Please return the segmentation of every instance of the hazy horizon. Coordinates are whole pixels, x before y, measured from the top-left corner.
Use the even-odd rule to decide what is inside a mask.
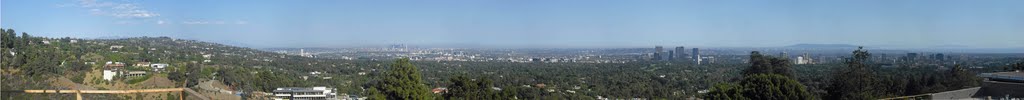
[[[216,1],[191,0],[183,1],[86,0],[5,0],[0,6],[2,27],[38,36],[91,38],[157,36],[197,40],[257,48],[320,47],[364,47],[403,44],[424,46],[507,47],[609,48],[666,46],[709,47],[777,47],[798,44],[847,44],[873,47],[906,48],[958,47],[971,48],[1024,48],[1024,21],[1024,8],[1014,4],[1024,4],[1024,1],[1001,0],[973,1],[940,0],[926,1],[857,0],[845,1],[803,1],[799,0],[765,1],[724,0],[718,1],[619,1],[609,0],[587,1],[553,1],[537,0],[491,1],[460,0],[452,1],[409,1],[399,0],[377,1],[239,1],[232,0]]]

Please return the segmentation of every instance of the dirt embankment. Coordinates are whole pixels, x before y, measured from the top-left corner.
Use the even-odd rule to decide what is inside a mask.
[[[51,79],[50,80],[55,86],[66,87],[69,89],[92,90],[99,90],[103,89],[108,90],[119,90],[142,89],[169,88],[177,88],[181,86],[176,84],[176,82],[167,78],[166,75],[157,73],[151,73],[153,76],[141,82],[134,84],[128,84],[121,80],[107,81],[101,79],[102,74],[102,70],[94,70],[85,73],[83,83],[76,83],[68,78],[62,77]],[[126,94],[109,94],[114,97],[122,99],[129,98],[156,99],[161,99],[176,98],[179,93],[173,92],[169,92],[165,93],[148,93]]]
[[[94,87],[78,83],[76,83],[69,79],[64,77],[59,77],[54,79],[48,80],[50,81],[54,84],[51,84],[57,86],[61,87],[65,87],[69,89],[88,90],[96,90],[96,88]]]

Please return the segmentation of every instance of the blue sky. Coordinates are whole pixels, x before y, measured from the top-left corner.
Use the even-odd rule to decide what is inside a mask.
[[[158,0],[3,0],[0,4],[0,26],[40,36],[96,38],[113,37],[166,36],[262,48],[271,47],[335,47],[378,46],[401,43],[414,45],[437,46],[530,47],[650,47],[654,45],[720,47],[768,47],[807,43],[827,43],[893,47],[924,47],[953,45],[985,48],[1008,47],[1024,47],[1024,5],[1024,0]]]

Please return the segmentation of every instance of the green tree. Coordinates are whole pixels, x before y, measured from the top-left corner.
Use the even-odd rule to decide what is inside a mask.
[[[807,91],[805,86],[790,77],[790,65],[787,58],[766,56],[762,55],[757,51],[752,51],[750,57],[750,65],[747,69],[743,70],[743,79],[741,80],[739,85],[732,83],[719,83],[714,85],[709,93],[704,95],[704,99],[719,100],[745,100],[749,99],[758,100],[806,100],[815,99],[816,97]]]
[[[368,97],[368,100],[387,100],[387,98],[385,94],[381,93],[381,91],[379,91],[376,87],[372,87],[371,89],[370,87],[369,93],[370,93]]]
[[[867,62],[871,54],[864,50],[861,46],[857,50],[853,51],[853,57],[846,60],[847,67],[839,70],[833,74],[832,83],[827,89],[826,99],[833,100],[861,100],[877,98],[877,92],[874,87],[877,80],[868,65]]]
[[[1007,71],[1011,71],[1024,70],[1024,61],[1019,61],[1021,62],[1018,62],[1009,66],[1005,67],[1006,72]]]
[[[747,76],[757,74],[777,74],[789,77],[791,77],[790,63],[788,59],[781,57],[764,56],[757,51],[752,51],[750,55],[750,60],[749,58],[751,64],[748,68],[743,71],[744,76]]]
[[[739,85],[731,83],[720,83],[713,86],[710,92],[704,95],[704,99],[715,100],[811,100],[817,98],[806,90],[805,86],[795,80],[785,76],[774,74],[755,74],[744,78]]]
[[[0,67],[7,68],[11,68],[13,67],[15,63],[13,62],[17,62],[20,61],[14,58],[18,56],[12,55],[8,55],[9,52],[13,52],[14,44],[16,44],[13,39],[15,39],[14,33],[10,33],[14,31],[11,29],[3,30],[5,29],[0,29],[0,39],[2,39],[0,47],[3,47],[1,48],[0,49],[0,60],[4,60],[0,62]]]
[[[499,95],[497,90],[492,89],[491,87],[494,87],[493,81],[488,78],[482,78],[472,79],[461,75],[456,77],[449,80],[451,83],[447,88],[447,92],[442,95],[444,99],[455,100],[491,100],[511,98],[512,97],[503,97]]]
[[[740,84],[744,87],[744,97],[755,100],[811,100],[815,98],[811,93],[807,92],[805,86],[795,80],[785,76],[774,74],[757,74],[745,78]]]
[[[951,79],[946,79],[947,83],[944,84],[948,85],[946,87],[954,89],[959,89],[973,87],[978,86],[979,79],[974,76],[974,73],[968,71],[960,65],[954,65],[954,66],[949,72],[949,78]]]
[[[705,99],[712,100],[750,100],[744,96],[743,97],[744,88],[741,86],[737,84],[731,83],[718,83],[713,86],[708,93],[705,94],[703,98]]]
[[[902,89],[904,90],[903,95],[912,95],[924,93],[923,88],[925,87],[921,84],[919,84],[922,78],[912,77],[910,77],[904,87],[906,89]]]
[[[21,37],[22,41],[19,43],[22,43],[23,46],[27,46],[30,42],[31,44],[31,38],[32,38],[28,33],[24,32],[22,32],[22,36]]]
[[[410,63],[408,58],[402,58],[397,60],[396,60],[394,64],[386,71],[382,77],[383,81],[379,84],[378,88],[382,89],[381,92],[385,95],[386,99],[395,100],[421,100],[432,99],[432,95],[428,89],[429,89],[423,82],[420,74],[418,69]]]
[[[12,48],[13,46],[15,37],[12,29],[6,29],[8,30],[0,29],[0,33],[2,33],[0,37],[0,39],[2,39],[2,47],[5,48]]]

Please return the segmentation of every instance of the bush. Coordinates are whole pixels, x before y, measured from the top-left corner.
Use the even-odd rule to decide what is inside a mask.
[[[70,80],[76,83],[78,83],[85,84],[83,83],[84,81],[85,73],[83,72],[79,72],[74,74],[70,77],[69,78]]]

